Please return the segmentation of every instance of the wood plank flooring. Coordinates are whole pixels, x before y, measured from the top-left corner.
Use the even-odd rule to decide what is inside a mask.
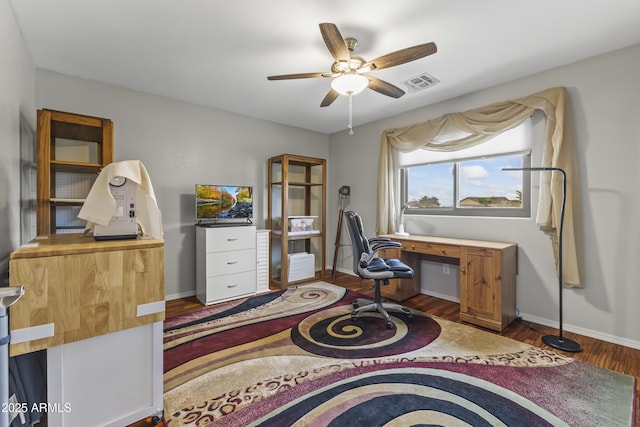
[[[564,336],[576,341],[582,345],[583,351],[578,353],[569,353],[548,347],[540,341],[543,335],[552,334],[557,335],[559,330],[523,320],[516,320],[500,333],[465,323],[467,325],[529,344],[550,349],[554,351],[594,365],[636,377],[636,396],[640,396],[640,350],[627,347],[571,333],[565,331]],[[459,323],[459,304],[422,294],[401,302],[405,306],[428,313],[435,316]],[[170,317],[202,308],[203,307],[195,297],[191,297],[166,302],[166,317]],[[334,284],[371,296],[371,281],[364,281],[354,276],[341,273],[337,273]],[[640,427],[640,398],[636,398],[635,424]],[[154,425],[148,420],[144,420],[129,427],[148,427]],[[330,281],[331,273],[325,275],[325,281]]]

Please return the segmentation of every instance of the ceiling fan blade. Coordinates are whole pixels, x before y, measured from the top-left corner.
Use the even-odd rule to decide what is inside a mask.
[[[431,42],[403,49],[381,56],[362,65],[359,69],[371,69],[371,70],[387,68],[410,62],[433,54],[437,52],[437,47],[435,43]]]
[[[319,26],[324,41],[332,56],[339,62],[346,62],[350,61],[350,54],[346,44],[336,25],[332,23],[320,23]]]
[[[394,98],[398,98],[404,95],[405,93],[403,90],[389,83],[374,77],[368,76],[367,77],[370,81],[370,82],[368,87],[373,90],[377,92]]]
[[[314,78],[321,77],[325,77],[327,73],[316,72],[318,73],[304,73],[292,74],[280,75],[268,76],[267,79],[270,80],[276,80],[295,79]]]
[[[321,103],[320,107],[325,107],[330,105],[338,98],[340,94],[336,91],[334,89],[330,89],[330,90],[325,97]]]

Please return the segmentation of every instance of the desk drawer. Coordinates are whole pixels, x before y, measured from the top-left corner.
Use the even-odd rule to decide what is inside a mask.
[[[424,254],[441,256],[445,257],[460,258],[460,246],[453,246],[423,242],[403,242],[402,251],[413,252]]]

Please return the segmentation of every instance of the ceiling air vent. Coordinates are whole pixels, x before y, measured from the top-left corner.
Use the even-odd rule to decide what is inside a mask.
[[[408,89],[408,93],[413,93],[430,87],[435,85],[441,81],[427,73],[423,73],[419,75],[402,82]]]

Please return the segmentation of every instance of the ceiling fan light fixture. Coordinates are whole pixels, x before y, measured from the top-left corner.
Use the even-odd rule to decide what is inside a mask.
[[[352,73],[347,73],[333,79],[331,83],[331,88],[337,92],[343,95],[352,95],[357,94],[364,90],[369,84],[369,79],[363,75]]]
[[[350,69],[350,62],[346,61],[337,61],[335,65],[335,68],[337,72],[348,72]]]

